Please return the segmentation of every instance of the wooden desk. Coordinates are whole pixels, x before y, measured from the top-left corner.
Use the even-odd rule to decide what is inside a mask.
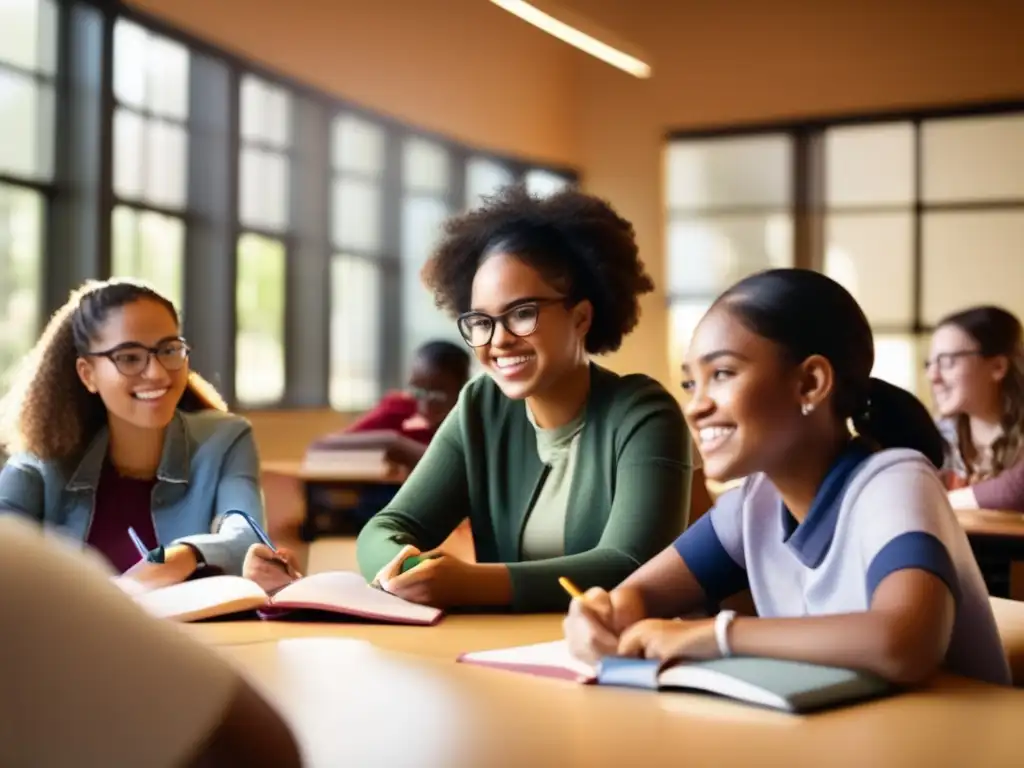
[[[987,539],[998,538],[1017,545],[1024,553],[1024,514],[1017,512],[978,509],[980,510],[957,510],[956,514],[969,537]]]
[[[942,678],[925,690],[806,717],[796,717],[705,696],[606,689],[394,653],[357,640],[293,639],[276,642],[223,647],[218,650],[271,698],[294,727],[309,766],[421,766],[425,768],[519,768],[523,766],[621,767],[782,765],[787,766],[1007,766],[1020,764],[1019,724],[1024,714],[1024,692],[951,677]]]
[[[308,623],[258,620],[211,622],[183,625],[184,632],[208,645],[219,646],[260,643],[299,638],[344,638],[369,642],[380,648],[453,661],[461,652],[528,644],[562,638],[562,614],[500,615],[447,615],[438,625],[431,627],[412,627],[393,625],[347,623]]]
[[[358,532],[358,526],[339,518],[338,510],[355,508],[363,494],[370,490],[388,486],[398,486],[404,479],[404,473],[383,477],[376,473],[347,471],[342,468],[328,470],[307,468],[302,461],[268,461],[261,464],[264,486],[273,485],[274,478],[287,479],[300,485],[304,506],[304,516],[300,524],[299,537],[307,543],[324,534],[353,535]],[[330,493],[330,504],[321,504],[317,496],[322,493]]]
[[[984,573],[991,594],[998,597],[1013,597],[1020,599],[1024,594],[1024,571],[1019,567],[1024,558],[1024,513],[994,510],[957,510],[956,514],[966,532]]]

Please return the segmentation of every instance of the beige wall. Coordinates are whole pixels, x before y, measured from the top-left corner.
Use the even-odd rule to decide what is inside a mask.
[[[211,43],[325,91],[421,128],[436,131],[474,146],[559,164],[575,164],[578,159],[576,148],[573,57],[570,49],[483,0],[246,0],[129,0],[129,4]]]
[[[726,4],[691,0],[560,0],[649,52],[655,75],[649,82],[634,79],[565,46],[483,0],[308,0],[289,5],[271,0],[134,0],[133,4],[209,40],[311,84],[409,122],[474,144],[527,157],[579,165],[588,189],[611,200],[635,225],[643,257],[659,286],[664,283],[661,145],[666,130],[1024,97],[1024,4],[1013,0],[735,0]],[[661,289],[644,300],[642,325],[607,363],[618,370],[642,370],[669,384],[666,298]],[[289,416],[255,415],[258,433],[276,437],[261,444],[274,453],[294,451],[318,425],[317,414]]]

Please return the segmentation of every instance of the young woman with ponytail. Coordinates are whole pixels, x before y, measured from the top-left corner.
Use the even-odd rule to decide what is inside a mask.
[[[874,362],[872,334],[862,310],[845,288],[818,272],[791,269],[762,272],[743,280],[720,297],[698,325],[684,363],[685,417],[698,440],[706,475],[718,481],[744,477],[743,485],[722,495],[709,513],[610,593],[594,588],[572,602],[564,627],[573,652],[589,662],[608,654],[663,658],[711,658],[729,654],[772,657],[867,670],[899,683],[923,682],[940,667],[993,683],[1009,684],[1010,676],[982,577],[962,528],[957,523],[937,471],[944,458],[944,442],[923,404],[907,392],[869,376]],[[727,610],[712,619],[674,619],[750,587],[759,617],[739,617]]]
[[[243,516],[225,513],[243,512],[262,524],[264,514],[257,453],[250,425],[244,418],[230,414],[216,390],[188,367],[190,348],[181,333],[178,314],[172,302],[144,284],[128,280],[86,283],[55,313],[0,404],[0,444],[11,456],[0,474],[0,514],[17,513],[103,554],[116,571],[149,588],[183,581],[201,572],[245,573],[268,589],[295,576],[290,554],[264,548]],[[132,527],[154,556],[142,561],[127,528]]]

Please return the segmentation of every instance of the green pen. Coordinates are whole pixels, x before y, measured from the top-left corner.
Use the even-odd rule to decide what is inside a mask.
[[[404,573],[419,565],[425,560],[436,559],[442,557],[444,553],[431,553],[433,554],[419,555],[413,555],[403,561],[401,566],[400,573]]]

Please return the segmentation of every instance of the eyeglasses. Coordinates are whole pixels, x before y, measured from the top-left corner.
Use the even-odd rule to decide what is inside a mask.
[[[449,402],[449,394],[440,390],[433,390],[416,387],[410,387],[408,390],[409,394],[417,401],[428,403],[442,404]]]
[[[83,357],[104,357],[110,360],[121,374],[128,376],[136,376],[142,374],[148,367],[151,358],[155,356],[165,370],[172,372],[180,370],[188,359],[191,349],[183,338],[168,339],[154,347],[149,347],[133,342],[127,342],[104,351],[84,353]]]
[[[507,332],[518,337],[525,337],[534,333],[538,324],[541,306],[566,302],[568,298],[563,296],[530,300],[509,309],[497,316],[477,311],[466,312],[459,316],[457,323],[461,334],[469,346],[476,348],[485,346],[491,342],[496,325],[500,322]]]
[[[925,360],[923,368],[927,371],[934,365],[937,365],[940,370],[949,370],[954,367],[958,359],[973,356],[981,356],[981,352],[977,350],[963,350],[961,351],[940,353],[929,359]]]

